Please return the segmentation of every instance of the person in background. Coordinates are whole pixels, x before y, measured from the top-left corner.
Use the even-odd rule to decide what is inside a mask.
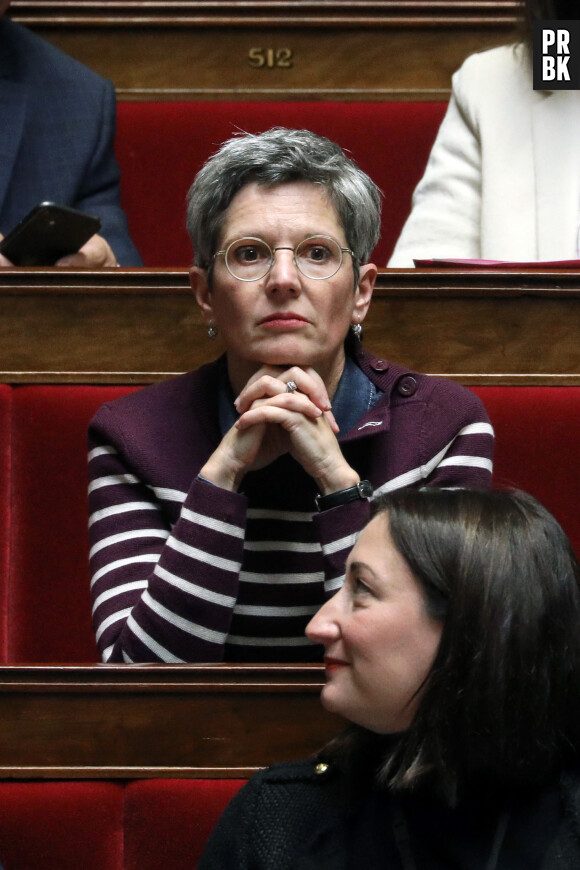
[[[99,268],[105,266],[140,266],[142,261],[129,236],[126,219],[120,205],[119,172],[113,150],[116,122],[116,105],[113,85],[25,28],[5,17],[10,0],[0,0],[0,105],[2,120],[0,136],[0,239],[25,217],[30,210],[42,201],[54,201],[94,215],[102,220],[101,234],[93,236],[78,252],[59,261],[58,266]],[[0,268],[12,265],[6,258],[0,255]]]
[[[580,863],[580,568],[567,538],[555,519],[532,497],[518,492],[425,489],[400,491],[381,497],[348,559],[344,586],[314,617],[307,628],[308,637],[324,645],[326,673],[321,702],[329,710],[345,717],[352,724],[313,760],[276,765],[257,774],[232,800],[209,840],[198,870],[304,870],[308,868],[376,870],[577,870]]]
[[[466,258],[523,261],[574,259],[580,257],[580,90],[533,91],[532,38],[534,20],[580,19],[580,7],[577,0],[525,0],[527,36],[519,43],[472,55],[454,75],[450,104],[433,147],[424,175],[415,191],[411,211],[388,264],[393,267],[412,267],[414,258]]]
[[[226,352],[221,358],[190,373],[144,389],[101,407],[90,426],[90,521],[93,612],[97,639],[104,662],[301,661],[321,659],[321,648],[303,635],[308,619],[343,582],[345,557],[369,514],[369,495],[407,485],[490,486],[493,432],[481,402],[472,392],[446,379],[424,376],[363,351],[358,337],[370,304],[377,269],[369,260],[380,231],[380,197],[375,184],[333,143],[308,131],[276,128],[257,135],[238,135],[226,142],[198,174],[189,193],[188,227],[196,255],[190,280],[210,338],[220,332]]]

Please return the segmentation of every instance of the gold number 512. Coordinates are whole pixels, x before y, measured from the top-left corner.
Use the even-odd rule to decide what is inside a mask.
[[[251,48],[248,53],[248,61],[249,65],[255,68],[291,68],[293,65],[293,51],[287,48],[273,49]]]

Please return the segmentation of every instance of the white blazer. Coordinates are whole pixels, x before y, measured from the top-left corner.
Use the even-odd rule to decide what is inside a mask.
[[[452,94],[447,112],[436,139],[424,175],[414,193],[412,209],[388,265],[403,267],[413,265],[413,258],[450,257],[495,259],[521,261],[576,258],[580,203],[580,91],[533,91],[531,66],[523,45],[502,47],[470,56],[453,76]]]

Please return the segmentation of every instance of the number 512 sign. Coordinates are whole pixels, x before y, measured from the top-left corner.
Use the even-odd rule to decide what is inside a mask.
[[[251,67],[256,68],[291,68],[293,65],[293,51],[288,48],[281,48],[277,49],[269,48],[265,49],[256,47],[250,49],[248,53],[248,62]]]

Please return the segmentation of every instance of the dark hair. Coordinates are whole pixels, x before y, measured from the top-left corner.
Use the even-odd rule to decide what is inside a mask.
[[[533,27],[534,21],[549,20],[580,20],[580,9],[578,4],[578,0],[524,0],[524,16],[525,40],[530,50],[532,49],[533,35]]]
[[[552,515],[528,494],[513,491],[445,490],[426,488],[401,490],[376,499],[374,513],[387,512],[390,536],[424,590],[428,612],[443,620],[441,641],[411,726],[394,744],[355,726],[328,747],[331,756],[349,759],[354,755],[382,752],[378,773],[380,782],[401,790],[427,782],[453,804],[462,785],[474,781],[494,787],[520,788],[545,782],[580,750],[580,569],[568,538]]]
[[[530,20],[578,20],[580,17],[580,12],[578,6],[578,0],[525,0],[525,10],[526,14]]]

